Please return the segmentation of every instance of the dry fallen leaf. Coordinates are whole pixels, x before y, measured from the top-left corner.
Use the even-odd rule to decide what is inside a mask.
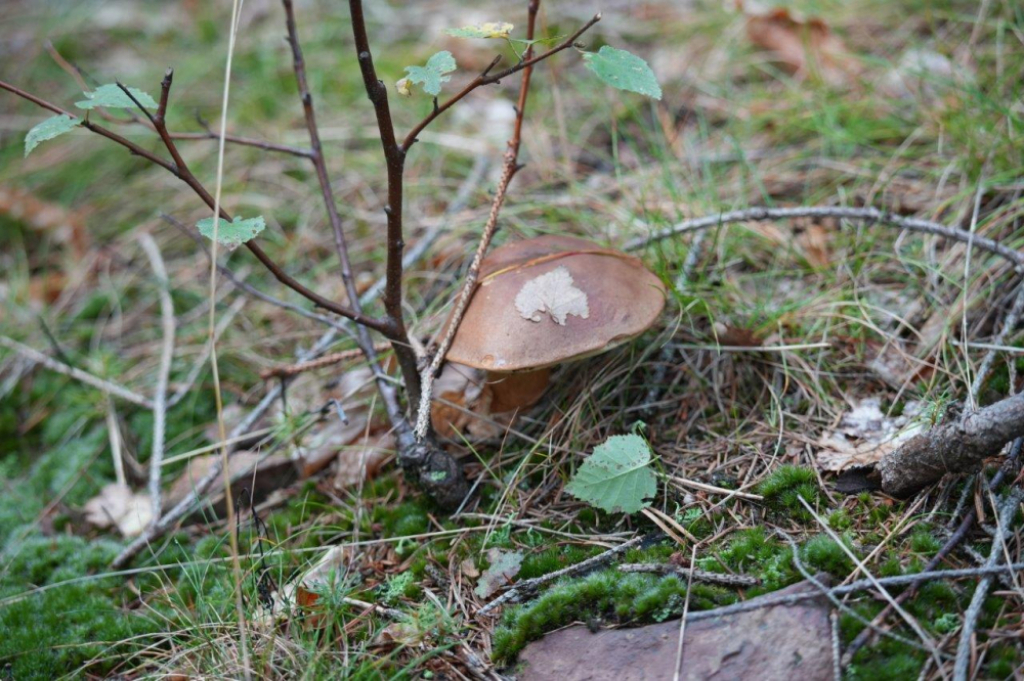
[[[50,233],[60,242],[70,243],[77,257],[83,256],[89,245],[89,238],[83,217],[80,213],[71,212],[58,204],[52,203],[39,198],[30,192],[22,189],[10,186],[0,186],[0,216],[4,216],[23,223],[34,230]]]
[[[89,500],[84,507],[86,521],[97,528],[105,529],[115,525],[124,537],[136,537],[146,528],[152,519],[151,500],[147,494],[136,494],[126,485],[114,483],[105,486],[98,495]]]
[[[822,469],[828,471],[840,471],[846,468],[872,465],[925,428],[916,418],[921,412],[921,403],[913,402],[906,405],[900,417],[888,417],[881,411],[879,398],[867,398],[862,400],[850,411],[842,417],[839,428],[823,437],[819,444],[820,449],[817,453],[817,462]]]
[[[490,549],[487,554],[489,565],[480,578],[474,593],[481,598],[488,598],[518,573],[521,567],[523,556],[522,552],[511,552],[498,549]]]
[[[841,84],[858,70],[857,64],[841,40],[833,34],[823,19],[815,17],[806,18],[783,7],[761,8],[748,1],[743,7],[747,20],[747,33],[752,43],[773,53],[776,59],[798,78],[804,78],[813,73],[818,73],[828,83]]]
[[[585,319],[589,317],[589,311],[587,295],[575,286],[571,275],[566,267],[561,266],[527,281],[516,296],[515,303],[516,309],[523,318],[535,322],[541,322],[546,312],[555,323],[564,326],[569,315],[575,315]]]
[[[333,547],[311,568],[296,581],[294,591],[296,604],[303,607],[312,607],[317,603],[320,593],[327,589],[333,588],[341,585],[349,571],[351,563],[355,555],[352,548],[344,545]]]
[[[433,383],[432,390],[431,420],[436,433],[442,438],[451,438],[464,431],[474,419],[472,414],[477,413],[484,415],[488,414],[489,399],[484,399],[485,372],[477,369],[453,362],[448,362]]]
[[[463,575],[472,579],[479,577],[480,573],[474,561],[471,557],[463,560],[460,565],[461,570]]]
[[[337,455],[334,483],[334,488],[339,491],[359,484],[376,476],[385,461],[394,453],[396,445],[394,436],[388,431],[378,435],[371,435],[360,441],[343,448]]]
[[[243,479],[233,484],[234,494],[240,493],[243,488],[248,490],[250,495],[258,499],[265,497],[269,493],[294,481],[295,477],[294,465],[284,454],[277,454],[269,456],[260,462],[261,455],[255,452],[245,451],[238,451],[229,456],[229,469],[232,479],[246,471],[251,471]],[[216,453],[193,457],[187,467],[173,483],[164,498],[164,509],[171,508],[182,500],[195,489],[196,484],[218,465],[221,459],[221,454]],[[210,487],[214,509],[220,509],[223,505],[223,477],[219,474]],[[251,473],[252,466],[256,466],[256,474]]]
[[[831,259],[829,245],[830,236],[828,230],[818,223],[811,223],[796,238],[797,245],[801,248],[806,259],[813,267],[821,269],[829,267]]]

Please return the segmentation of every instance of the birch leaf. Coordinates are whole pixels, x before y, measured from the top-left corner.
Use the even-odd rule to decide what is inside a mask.
[[[404,68],[408,74],[404,93],[401,86],[399,86],[399,93],[405,95],[408,90],[408,82],[421,84],[425,92],[431,95],[436,96],[440,94],[442,84],[450,80],[450,76],[446,75],[456,69],[456,61],[449,51],[441,51],[431,56],[425,66],[409,66]]]
[[[128,95],[116,84],[104,84],[93,91],[84,93],[87,99],[76,103],[77,107],[84,110],[90,110],[98,107],[127,109],[136,107],[136,105]],[[148,108],[157,108],[158,104],[149,94],[136,88],[128,87],[132,95],[144,106]]]
[[[652,70],[645,60],[625,50],[618,49],[605,45],[596,53],[583,53],[585,65],[607,84],[618,89],[635,92],[658,100],[662,99],[662,91]]]
[[[514,27],[513,24],[505,22],[488,22],[475,25],[470,25],[455,29],[447,29],[445,32],[449,35],[456,37],[469,38],[485,38],[508,39]]]
[[[523,318],[535,322],[542,322],[546,313],[558,325],[564,326],[568,315],[575,315],[585,319],[589,317],[588,299],[586,293],[575,286],[571,274],[565,266],[559,267],[526,282],[517,295],[515,301],[516,309]]]
[[[64,114],[59,114],[41,122],[32,128],[27,134],[25,138],[25,157],[37,146],[43,141],[52,139],[71,130],[82,122],[78,119]]]
[[[651,503],[646,500],[656,494],[656,480],[654,472],[650,469],[651,451],[646,441],[638,435],[621,435],[611,437],[604,443],[595,448],[594,452],[582,465],[566,487],[566,491],[575,497],[607,512],[635,513]]]
[[[232,222],[220,218],[217,228],[217,241],[221,244],[230,248],[234,248],[252,239],[265,229],[265,222],[262,216],[244,219],[236,215]],[[199,221],[196,226],[202,235],[212,240],[214,236],[214,219],[210,217]]]

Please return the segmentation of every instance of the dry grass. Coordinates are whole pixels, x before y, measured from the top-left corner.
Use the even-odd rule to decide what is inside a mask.
[[[988,342],[998,333],[1020,279],[997,258],[934,238],[842,222],[726,225],[709,233],[693,278],[673,295],[661,325],[635,344],[559,370],[542,402],[493,440],[447,443],[466,455],[477,495],[458,517],[437,515],[389,467],[365,485],[335,487],[333,469],[271,495],[256,510],[270,525],[262,564],[250,519],[243,526],[254,669],[264,676],[402,677],[431,672],[451,678],[495,678],[490,661],[497,621],[477,621],[476,577],[491,546],[525,553],[524,577],[565,566],[655,526],[649,518],[601,515],[564,493],[564,483],[593,446],[644,419],[662,474],[746,491],[781,485],[767,503],[662,483],[654,507],[698,539],[698,563],[705,569],[752,572],[773,586],[799,578],[773,528],[797,537],[813,565],[853,579],[854,566],[819,537],[822,529],[787,492],[802,491],[873,572],[888,575],[920,569],[970,507],[989,525],[995,513],[980,485],[956,476],[904,503],[876,495],[842,496],[816,465],[817,442],[860,397],[877,396],[896,414],[913,399],[935,407],[966,397]],[[568,232],[613,245],[676,220],[751,205],[873,205],[964,227],[1018,249],[1022,242],[1020,111],[1024,18],[1012,4],[921,3],[808,3],[843,37],[861,74],[843,86],[793,78],[749,45],[740,14],[709,3],[605,3],[597,40],[632,46],[649,58],[662,81],[666,101],[654,106],[588,86],[574,56],[539,70],[524,138],[526,169],[516,177],[497,239]],[[230,528],[211,515],[154,546],[131,576],[103,576],[102,563],[38,566],[39,542],[104,541],[80,521],[80,505],[112,477],[103,406],[93,391],[35,370],[10,353],[0,356],[0,466],[10,503],[0,509],[0,636],[32,616],[20,596],[33,587],[55,585],[30,599],[35,608],[95,610],[138,618],[140,630],[60,631],[51,642],[81,655],[0,647],[0,661],[26,674],[237,675],[240,658],[224,554]],[[173,283],[179,332],[171,390],[204,358],[206,256],[155,215],[162,211],[191,224],[201,209],[172,179],[81,134],[45,144],[22,162],[19,137],[39,116],[17,103],[0,115],[0,180],[78,215],[88,227],[89,246],[81,253],[57,232],[36,232],[25,218],[4,214],[0,332],[47,351],[60,349],[84,369],[150,395],[160,360],[158,293],[136,239],[141,229],[157,238]],[[175,65],[180,91],[172,128],[192,130],[191,107],[213,120],[225,18],[207,7],[154,22],[142,2],[57,16],[31,3],[12,3],[2,78],[69,102],[75,85],[37,46],[43,37],[99,79],[154,85],[166,63]],[[410,158],[408,205],[410,243],[438,223],[448,228],[429,256],[405,278],[411,326],[424,342],[437,330],[485,220],[494,176],[472,184],[466,209],[443,215],[480,153],[500,156],[502,118],[486,107],[509,100],[517,82],[479,94],[422,139]],[[331,5],[302,6],[299,20],[339,204],[351,229],[359,277],[367,285],[382,274],[383,171],[346,33],[348,20]],[[302,159],[237,147],[228,152],[224,204],[268,216],[266,246],[308,285],[337,297],[342,289],[314,180]],[[231,128],[279,142],[300,145],[303,133],[276,3],[251,0],[238,49]],[[217,314],[235,314],[218,343],[224,394],[244,410],[264,394],[262,371],[289,363],[323,331],[317,323],[256,300],[231,308],[239,294],[224,284]],[[386,604],[407,614],[403,623],[336,599],[328,621],[314,628],[301,616],[266,626],[255,586],[265,573],[283,588],[330,547],[348,545],[345,586],[321,597],[383,603],[389,584],[409,573],[414,581]],[[371,19],[384,75],[449,45],[440,29],[479,18],[446,2],[381,9]],[[999,582],[983,614],[974,657],[988,676],[1005,677],[1024,661],[1015,632],[1022,606],[1017,585]],[[953,655],[973,581],[926,589],[906,605],[940,650]],[[206,371],[169,421],[168,457],[203,447],[214,411]],[[855,657],[847,676],[941,674],[926,656],[885,639]],[[308,437],[297,424],[305,408],[320,405],[339,369],[320,369],[289,393],[287,413],[266,421],[278,448]],[[911,48],[948,55],[954,76],[932,76],[902,99],[885,88],[892,69]],[[642,257],[667,283],[675,280],[690,248],[686,239],[651,245]],[[150,425],[137,409],[116,405],[129,459],[145,463]],[[975,397],[986,404],[1014,389],[1015,355],[1006,353]],[[988,556],[991,541],[978,530],[943,565],[968,568]],[[562,34],[593,8],[574,3],[547,7],[544,22]],[[247,281],[296,303],[238,252],[227,261]],[[196,140],[184,148],[200,172],[213,173],[214,144]],[[749,594],[696,591],[691,611]],[[882,606],[866,595],[846,599],[853,611],[871,618]],[[407,128],[429,102],[402,102],[398,127]],[[469,70],[490,53],[474,44],[455,56]],[[380,411],[371,393],[361,393],[344,407]],[[682,547],[661,544],[640,553],[658,561]],[[884,625],[913,640],[912,630],[892,616]],[[863,627],[843,615],[845,644]],[[651,618],[592,613],[623,624]],[[1019,561],[1019,539],[1014,531],[1005,551]],[[741,551],[763,529],[763,549]],[[786,481],[790,464],[813,472]],[[767,353],[759,345],[801,348]]]

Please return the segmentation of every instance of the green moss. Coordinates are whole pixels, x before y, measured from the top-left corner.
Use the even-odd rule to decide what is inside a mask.
[[[849,574],[854,566],[852,561],[840,545],[827,535],[820,534],[807,541],[801,548],[801,560],[810,568],[824,571],[836,576]],[[849,547],[851,543],[848,538],[843,537],[844,543]]]
[[[686,582],[675,576],[660,577],[648,574],[623,574],[614,569],[608,569],[582,578],[557,582],[534,602],[509,609],[495,632],[493,642],[495,659],[511,660],[525,644],[551,630],[579,620],[611,618],[624,623],[659,622],[681,614],[686,600]],[[691,591],[690,610],[707,609],[734,602],[736,597],[731,591],[696,583]]]
[[[1020,651],[1015,646],[1008,644],[997,644],[988,648],[985,666],[985,673],[979,675],[986,678],[1001,679],[1011,678],[1020,663]]]
[[[759,484],[757,489],[758,493],[765,497],[765,502],[776,512],[804,521],[810,521],[812,517],[800,501],[801,498],[813,507],[819,500],[820,493],[815,472],[809,468],[790,465],[783,465],[774,471]]]
[[[829,514],[827,521],[829,525],[832,529],[840,532],[848,530],[853,526],[853,519],[849,513],[845,508],[840,508]]]
[[[520,579],[528,579],[551,573],[574,564],[578,563],[601,552],[600,547],[590,547],[574,545],[566,545],[562,546],[556,546],[543,551],[525,554],[518,577]]]
[[[943,543],[931,533],[931,528],[927,526],[919,525],[912,534],[910,538],[910,549],[916,553],[929,557],[938,552]]]

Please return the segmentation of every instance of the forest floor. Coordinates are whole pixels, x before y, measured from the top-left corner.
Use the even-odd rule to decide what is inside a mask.
[[[1021,389],[1024,335],[1003,329],[1021,279],[1006,260],[960,243],[871,223],[808,218],[766,222],[743,221],[650,244],[635,252],[670,290],[659,324],[635,342],[556,370],[544,397],[507,428],[482,419],[460,389],[447,396],[454,421],[444,445],[465,461],[475,493],[456,515],[440,511],[404,481],[391,456],[383,412],[357,360],[303,373],[255,429],[260,452],[283,458],[326,456],[324,468],[265,480],[232,528],[216,505],[195,513],[120,571],[108,567],[129,540],[87,521],[84,506],[119,478],[144,493],[153,435],[153,412],[32,362],[11,344],[0,347],[0,678],[240,678],[246,665],[259,678],[490,678],[513,672],[525,644],[572,622],[598,627],[639,626],[739,602],[801,581],[801,567],[842,581],[920,572],[971,511],[978,520],[939,568],[975,568],[994,551],[1017,563],[1023,547],[1016,514],[1004,542],[993,547],[1005,485],[989,491],[985,476],[952,475],[909,499],[836,491],[836,472],[901,428],[933,425],[956,403],[989,404]],[[536,68],[523,136],[522,162],[503,212],[496,243],[545,234],[572,234],[614,247],[684,219],[755,206],[873,206],[962,228],[1020,250],[1024,244],[1024,7],[1011,0],[793,0],[779,13],[703,0],[543,2],[540,27],[547,36],[568,34],[599,10],[604,16],[584,42],[625,46],[649,61],[665,94],[660,102],[616,94],[590,80],[573,50]],[[207,212],[175,178],[82,129],[41,145],[24,159],[23,136],[46,112],[0,91],[0,335],[144,395],[153,394],[162,356],[161,288],[139,237],[151,234],[165,262],[177,328],[169,390],[185,392],[168,414],[164,493],[188,493],[188,459],[206,460],[217,437],[213,379],[207,359],[209,256],[162,215],[191,226]],[[203,132],[198,120],[219,121],[230,4],[123,0],[52,3],[8,0],[0,11],[0,79],[69,107],[86,87],[118,80],[155,94],[167,66],[176,70],[170,129]],[[415,337],[428,341],[444,320],[487,217],[520,81],[480,89],[420,137],[407,162],[407,243],[440,229],[438,241],[405,276],[406,310]],[[332,179],[363,291],[384,275],[385,172],[372,111],[360,81],[347,11],[338,2],[298,2],[297,19]],[[260,148],[227,146],[223,205],[267,218],[264,246],[304,284],[333,298],[343,297],[331,233],[307,159]],[[291,364],[325,332],[320,323],[250,296],[222,279],[216,297],[218,371],[230,429],[277,383],[260,373]],[[279,1],[246,0],[240,26],[228,116],[230,132],[293,146],[307,143]],[[525,3],[366,3],[377,70],[389,85],[440,49],[454,54],[453,92],[507,47],[445,36],[444,29],[490,20],[524,25]],[[948,677],[978,576],[928,582],[842,668],[847,679]],[[594,448],[612,436],[636,431],[651,443],[659,483],[651,509],[639,514],[604,513],[565,493],[565,484]],[[1019,678],[1024,663],[1021,583],[1004,575],[993,584],[974,625],[970,662],[979,678]],[[490,617],[477,612],[498,595],[483,584],[492,564],[512,559],[511,582],[551,574],[638,536],[646,541],[588,574],[570,575]],[[845,651],[887,602],[867,590],[842,596],[838,646]],[[679,575],[621,574],[619,563],[691,563],[704,571],[756,578],[756,586],[691,583]],[[295,305],[307,306],[240,249],[224,259],[244,281]],[[213,185],[217,144],[201,138],[180,143],[193,171]],[[424,95],[393,100],[397,129],[406,131],[431,108]],[[286,609],[289,587],[319,565],[314,607]],[[147,148],[159,148],[151,130],[124,120],[109,125]],[[237,607],[229,538],[237,530],[244,608]],[[333,396],[346,408],[354,430],[320,407]],[[343,334],[330,350],[355,348]],[[992,345],[1002,348],[978,378]]]

